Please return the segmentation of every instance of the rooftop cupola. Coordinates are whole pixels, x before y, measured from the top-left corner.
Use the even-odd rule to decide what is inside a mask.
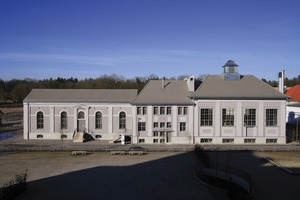
[[[238,65],[232,60],[228,60],[223,67],[224,69],[224,79],[227,80],[240,80],[240,74],[239,74],[237,69]]]

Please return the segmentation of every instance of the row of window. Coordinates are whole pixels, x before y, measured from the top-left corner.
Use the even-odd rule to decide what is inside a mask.
[[[168,107],[161,106],[159,107],[155,106],[157,107],[153,107],[153,111],[154,115],[171,115],[172,113],[172,107],[166,106]],[[177,115],[187,115],[188,113],[188,107],[178,107],[177,113],[179,114]],[[137,115],[146,115],[147,113],[147,107],[137,107]]]
[[[254,138],[245,138],[244,141],[245,145],[246,143],[250,144],[252,143],[256,143],[256,139]],[[200,143],[212,143],[213,139],[211,138],[201,138],[200,141]],[[234,138],[223,138],[222,141],[222,143],[234,143]],[[277,139],[271,138],[273,139],[266,139],[266,143],[277,143]]]
[[[212,138],[202,138],[200,141],[200,143],[212,143]],[[234,143],[234,139],[232,138],[224,138],[223,140],[222,138],[222,143]],[[256,143],[256,139],[252,138],[250,139],[244,139],[244,143],[247,144]],[[165,139],[161,138],[163,139],[154,138],[153,141],[153,143],[165,143]],[[275,139],[271,138],[273,139],[266,139],[266,143],[277,143],[277,139]],[[145,139],[139,139],[139,143],[144,143],[145,141]],[[155,135],[153,136],[157,136],[159,135]],[[165,135],[160,135],[163,136]]]
[[[172,127],[172,123],[170,122],[154,122],[153,124],[153,128],[170,128]],[[139,122],[138,125],[138,131],[146,131],[146,122]],[[179,126],[179,130],[182,131],[186,131],[186,123],[184,122],[180,122]],[[158,126],[159,125],[161,126]]]
[[[67,112],[63,111],[60,116],[60,128],[63,129],[68,129],[68,119]],[[37,129],[43,129],[44,127],[44,116],[43,112],[39,111],[37,114]],[[95,129],[102,129],[102,113],[100,112],[96,112],[95,115]],[[120,112],[119,117],[119,129],[126,129],[126,113],[124,112]],[[84,119],[84,112],[79,112],[78,115],[78,119]]]
[[[206,108],[204,109],[200,109],[200,125],[203,126],[213,126],[213,109],[211,108]],[[229,108],[225,108],[227,109],[222,109],[222,126],[234,126],[235,124],[235,109]],[[256,109],[244,109],[244,125],[245,127],[250,126],[256,126]],[[277,126],[277,123],[278,113],[277,109],[266,109],[266,113],[265,118],[266,126]]]
[[[213,126],[213,108],[205,108],[200,110],[200,126]],[[222,126],[235,126],[235,110],[231,108],[222,109]],[[256,109],[244,109],[244,126],[256,126]],[[266,109],[266,114],[265,118],[266,122],[266,126],[277,126],[277,116],[278,114],[277,109]],[[39,111],[37,114],[37,129],[44,129],[44,117],[43,112]],[[96,112],[95,117],[95,129],[102,129],[102,112]],[[126,112],[120,112],[119,117],[119,129],[126,129]],[[68,123],[67,112],[63,111],[61,114],[61,129],[68,129]],[[165,110],[167,110],[167,115],[171,113],[171,107],[154,107],[154,114],[158,114],[158,110],[160,110],[160,115],[165,114]],[[187,115],[187,107],[178,107],[178,114]],[[146,126],[145,122],[139,122],[138,127],[138,131],[146,131]],[[143,113],[143,114],[147,112],[147,107],[138,107],[138,112]],[[183,121],[180,124],[180,131],[186,131],[186,125]],[[84,119],[84,112],[78,112],[78,119]],[[158,129],[158,122],[154,122],[153,127]],[[160,124],[160,128],[164,128],[166,123],[162,122]],[[171,128],[171,122],[166,122],[167,128]]]

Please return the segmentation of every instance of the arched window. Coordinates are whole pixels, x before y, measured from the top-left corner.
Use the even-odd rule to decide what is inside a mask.
[[[39,111],[37,114],[37,129],[43,129],[44,127],[44,119],[43,112]]]
[[[61,114],[61,129],[67,129],[68,127],[68,121],[67,114],[64,110]]]
[[[95,117],[95,128],[98,129],[102,129],[102,113],[100,112],[96,112]]]
[[[81,110],[78,114],[78,119],[84,119],[85,117],[85,113],[82,111]]]
[[[126,116],[125,112],[120,112],[119,117],[119,129],[126,129]]]

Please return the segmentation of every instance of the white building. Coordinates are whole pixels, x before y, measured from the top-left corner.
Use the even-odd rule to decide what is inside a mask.
[[[262,144],[267,143],[286,143],[285,131],[286,96],[255,77],[250,75],[240,75],[237,70],[237,65],[231,60],[224,65],[224,73],[220,75],[209,75],[197,89],[194,76],[189,77],[184,80],[150,80],[137,96],[137,90],[33,90],[24,101],[24,139],[59,139],[63,136],[70,140],[79,132],[84,132],[99,140],[116,140],[120,134],[131,135],[133,143],[145,143],[149,144],[158,143],[181,144],[208,143],[218,144],[227,143],[233,143],[237,144],[252,143]]]

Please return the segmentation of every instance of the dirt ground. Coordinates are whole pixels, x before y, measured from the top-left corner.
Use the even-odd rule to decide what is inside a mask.
[[[213,199],[206,187],[195,179],[193,175],[194,164],[197,159],[193,152],[185,153],[173,152],[152,152],[142,156],[117,155],[113,156],[108,152],[98,152],[90,154],[86,156],[72,156],[70,152],[32,152],[28,153],[1,153],[0,166],[0,172],[1,182],[7,181],[17,173],[23,173],[27,168],[29,179],[28,189],[17,198],[18,199],[76,199],[129,199],[133,200],[148,199],[204,199],[211,200]]]
[[[72,156],[70,152],[25,152],[21,153],[0,153],[0,185],[12,179],[15,174],[23,173],[28,169],[29,182],[28,189],[16,199],[128,199],[199,199],[203,200],[220,199],[226,199],[226,196],[215,195],[215,190],[210,190],[203,184],[195,180],[193,173],[194,165],[197,159],[193,152],[150,152],[143,156],[131,156],[127,155],[123,156],[118,155],[113,156],[108,152],[100,152],[92,153],[86,156]],[[239,167],[250,174],[254,183],[255,191],[254,200],[277,199],[286,199],[293,200],[299,199],[299,191],[300,175],[290,175],[267,161],[262,157],[293,157],[300,158],[300,152],[210,152],[211,158]]]

